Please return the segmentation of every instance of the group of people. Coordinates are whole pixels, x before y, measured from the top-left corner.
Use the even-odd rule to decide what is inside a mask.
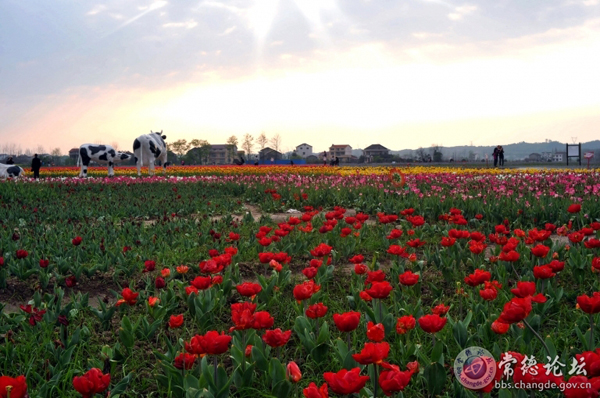
[[[338,166],[339,164],[339,158],[336,156],[335,156],[330,159],[330,166]],[[326,166],[327,164],[327,154],[324,150],[323,155],[323,166]]]
[[[39,158],[37,154],[34,154],[34,158],[32,160],[31,166],[31,170],[34,174],[34,178],[39,178],[39,172],[42,165],[41,159]],[[10,165],[15,165],[13,157],[8,157],[8,158],[5,163],[5,164]]]
[[[505,166],[504,165],[504,150],[502,146],[498,145],[493,151],[494,167],[500,166],[501,167]]]

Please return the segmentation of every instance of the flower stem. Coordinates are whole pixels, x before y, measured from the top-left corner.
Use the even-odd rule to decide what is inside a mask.
[[[550,351],[548,347],[542,338],[531,326],[525,319],[523,321],[524,323],[536,337],[537,337],[544,347],[548,356],[551,356]]]
[[[374,380],[374,398],[377,398],[378,388],[378,368],[377,364],[373,364],[374,368],[375,377]]]
[[[218,377],[217,372],[218,374],[218,368],[217,357],[215,354],[214,359],[214,381],[215,387],[217,390],[217,391],[219,390],[217,382],[218,382]]]
[[[593,314],[590,313],[590,344],[589,349],[590,351],[594,350],[594,323]]]

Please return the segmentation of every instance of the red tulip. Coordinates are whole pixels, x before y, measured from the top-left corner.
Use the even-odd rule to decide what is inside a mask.
[[[148,298],[148,305],[151,307],[155,307],[160,301],[161,300],[157,297],[152,297],[152,296]]]
[[[572,204],[568,207],[567,211],[570,213],[577,213],[581,211],[581,205],[579,204]]]
[[[456,239],[455,238],[447,237],[442,237],[441,241],[441,245],[445,247],[449,247],[454,245],[456,241]]]
[[[104,375],[100,369],[96,368],[92,368],[82,376],[77,376],[73,378],[73,385],[76,391],[80,393],[85,398],[91,398],[96,394],[104,392],[109,387],[111,378],[109,374]],[[10,397],[13,398],[12,392]]]
[[[314,257],[323,257],[327,256],[331,253],[332,247],[324,243],[321,243],[314,249],[310,251],[311,255]]]
[[[190,281],[190,285],[194,287],[199,290],[205,290],[211,287],[212,283],[212,279],[210,276],[202,277],[201,275]]]
[[[441,316],[443,316],[449,311],[450,307],[451,306],[446,306],[442,303],[432,309],[432,313]]]
[[[83,239],[79,236],[78,236],[73,239],[72,240],[72,244],[75,246],[79,246],[81,244],[82,240]]]
[[[501,252],[499,256],[499,260],[502,261],[510,262],[514,262],[518,261],[520,256],[518,252],[512,250],[508,252]]]
[[[397,245],[390,245],[387,251],[387,253],[401,257],[406,258],[410,255],[406,251],[406,249],[401,246]]]
[[[400,230],[395,228],[391,230],[389,236],[388,234],[387,239],[391,240],[393,239],[397,239],[401,237],[403,232]]]
[[[216,331],[208,331],[204,336],[200,336],[201,338],[200,343],[205,353],[211,355],[219,355],[227,351],[230,343],[233,337],[224,334],[224,331],[220,334]]]
[[[366,265],[362,264],[356,264],[354,268],[354,270],[357,275],[361,275],[367,273],[367,269]],[[599,266],[600,268],[600,265]]]
[[[474,273],[464,278],[465,283],[470,286],[475,287],[491,279],[491,274],[490,272],[479,269],[475,269]]]
[[[136,303],[137,298],[140,294],[134,292],[129,288],[123,288],[122,293],[123,299],[118,300],[116,304],[118,307],[122,304],[126,303],[129,305],[135,305]]]
[[[583,240],[584,236],[582,233],[578,232],[574,232],[567,235],[570,242],[575,243],[579,243]]]
[[[151,260],[148,260],[144,262],[144,268],[143,272],[149,272],[154,271],[156,266],[155,262]]]
[[[528,316],[532,309],[531,298],[527,297],[525,298],[515,298],[511,299],[508,303],[506,303],[500,316],[498,319],[498,321],[503,323],[510,324],[516,323],[522,321]]]
[[[491,326],[492,331],[497,334],[503,334],[507,333],[510,327],[510,324],[504,323],[498,321],[494,321]]]
[[[391,396],[394,392],[403,391],[410,381],[412,376],[416,370],[410,369],[406,371],[400,371],[399,366],[391,365],[392,370],[383,371],[379,376],[379,384],[383,391],[387,396]]]
[[[385,335],[385,330],[383,324],[380,323],[376,324],[372,323],[374,322],[368,322],[367,329],[367,338],[372,341],[376,342],[380,342],[384,339]]]
[[[286,331],[282,332],[280,328],[273,330],[267,330],[262,338],[265,343],[272,347],[279,347],[285,345],[289,340],[291,336],[291,330]]]
[[[297,364],[293,361],[292,361],[287,364],[286,371],[286,376],[291,382],[296,383],[300,381],[302,376],[302,374]]]
[[[274,260],[274,254],[270,252],[263,252],[258,254],[259,256],[259,261],[264,264],[266,264],[270,262],[272,260]]]
[[[183,369],[185,368],[187,370],[191,369],[194,365],[196,359],[196,355],[185,353],[181,354],[175,358],[174,363],[175,368],[179,369]]]
[[[548,265],[542,265],[540,266],[534,266],[533,270],[533,274],[536,279],[548,279],[553,277],[557,274],[554,273],[552,268]]]
[[[564,268],[565,262],[563,262],[556,260],[554,260],[547,264],[552,270],[552,271],[556,273],[562,271]]]
[[[423,330],[428,333],[436,333],[440,331],[445,325],[447,321],[447,318],[443,318],[436,314],[426,315],[418,319],[418,323]]]
[[[583,364],[585,362],[584,369],[587,373],[587,376],[593,377],[600,376],[600,348],[598,348],[594,351],[587,351],[580,354],[575,355],[577,363],[582,363],[581,358],[583,358]]]
[[[600,292],[594,292],[591,298],[586,295],[582,295],[577,297],[577,303],[582,310],[583,311],[589,314],[594,314],[600,312]]]
[[[363,262],[364,260],[364,256],[359,254],[354,256],[349,259],[349,262],[355,264],[359,264]]]
[[[349,371],[345,369],[343,369],[336,373],[330,372],[325,372],[323,376],[329,386],[336,394],[345,395],[356,393],[362,389],[370,378],[369,376],[360,376],[360,368],[356,367]]]
[[[398,276],[400,284],[404,285],[405,286],[412,286],[418,283],[420,275],[419,274],[415,274],[411,271],[409,270]]]
[[[23,259],[27,257],[28,256],[28,252],[25,250],[17,250],[16,253],[16,258],[19,259]]]
[[[258,242],[261,246],[265,247],[269,246],[272,242],[272,239],[267,237],[262,237]]]
[[[359,363],[364,365],[373,364],[378,364],[382,363],[384,359],[388,356],[390,348],[389,344],[386,341],[381,343],[365,343],[365,345],[361,352],[357,354],[352,354],[353,359]]]
[[[0,376],[0,397],[4,398],[8,396],[10,390],[10,398],[23,398],[27,396],[27,390],[26,377],[23,375],[14,378],[7,376]]]
[[[207,261],[203,261],[199,263],[199,268],[202,273],[209,274],[214,274],[220,272],[224,269],[225,265],[222,261],[220,262],[215,261],[215,259],[212,259]],[[217,257],[215,258],[221,258],[219,257],[221,256]]]
[[[170,316],[169,323],[169,327],[172,329],[178,328],[182,326],[184,322],[184,318],[183,314],[179,314],[181,315],[174,315]]]
[[[47,268],[49,265],[49,260],[47,259],[40,259],[39,262],[39,266],[42,268]]]
[[[481,298],[487,301],[492,301],[496,299],[497,295],[497,290],[493,285],[488,282],[486,282],[486,284],[485,288],[479,291],[479,294]]]
[[[232,313],[232,320],[237,330],[243,330],[252,328],[253,321],[254,319],[253,315],[256,308],[256,304],[245,302],[242,303],[236,303],[231,305]]]
[[[414,329],[416,325],[416,321],[413,315],[406,315],[408,316],[403,316],[399,318],[398,318],[396,326],[396,332],[399,334],[404,334],[408,332],[410,330]]]
[[[303,283],[295,286],[293,290],[293,295],[297,301],[302,301],[310,298],[312,295],[320,290],[320,285],[317,285],[311,280]]]
[[[550,250],[551,249],[547,246],[540,244],[539,244],[532,248],[531,247],[531,252],[534,256],[542,258],[546,257]]]
[[[274,323],[274,319],[269,312],[265,311],[254,312],[252,323],[252,329],[267,329],[272,327]]]
[[[240,295],[247,297],[250,297],[254,296],[259,293],[262,289],[261,285],[256,283],[245,282],[245,283],[236,286],[236,289]]]
[[[341,332],[349,332],[355,330],[358,326],[360,320],[361,314],[360,312],[355,312],[351,311],[346,313],[338,314],[337,313],[333,315],[333,319],[336,326]]]
[[[600,378],[597,377],[593,378],[589,378],[580,374],[575,376],[571,377],[565,385],[566,388],[563,391],[565,398],[597,398],[599,394],[597,393],[600,389]]]
[[[156,289],[161,289],[165,287],[166,285],[165,280],[161,277],[157,277],[155,280],[155,285]]]
[[[386,280],[382,282],[374,282],[369,289],[367,289],[364,291],[372,297],[372,298],[383,299],[388,297],[393,288]]]
[[[310,306],[308,308],[306,312],[306,316],[312,319],[316,319],[325,316],[328,310],[327,306],[323,305],[323,303],[318,303]]]
[[[328,392],[328,387],[326,383],[324,383],[319,389],[314,382],[311,382],[307,388],[303,389],[303,393],[306,398],[327,398],[329,397]]]
[[[303,275],[307,277],[309,279],[314,279],[318,272],[318,269],[313,267],[308,267],[302,270]]]

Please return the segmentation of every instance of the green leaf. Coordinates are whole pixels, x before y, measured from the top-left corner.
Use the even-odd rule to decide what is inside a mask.
[[[425,368],[424,375],[426,381],[427,389],[432,396],[434,396],[440,393],[444,387],[447,379],[446,371],[442,365],[438,363],[433,363]]]

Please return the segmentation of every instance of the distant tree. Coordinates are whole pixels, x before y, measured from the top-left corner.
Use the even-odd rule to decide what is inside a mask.
[[[276,133],[270,140],[269,142],[271,146],[271,148],[275,150],[280,152],[281,147],[282,143],[282,139],[279,133]]]
[[[238,145],[238,140],[236,136],[232,135],[227,139],[226,143],[228,146],[229,151],[232,158],[236,156],[237,155],[236,150],[236,149]]]
[[[426,161],[425,160],[427,156],[425,149],[421,147],[419,147],[416,151],[417,160],[418,159],[422,161]]]
[[[190,142],[189,144],[185,139],[181,139],[171,143],[168,145],[168,149],[174,153],[179,156],[183,156],[185,154],[190,150],[191,146]]]
[[[257,139],[257,142],[260,148],[260,150],[263,150],[266,146],[268,142],[268,139],[265,133],[263,132],[261,132]]]
[[[62,150],[58,147],[57,147],[53,149],[52,149],[51,153],[50,153],[52,157],[52,162],[56,164],[59,164],[60,157],[62,156],[61,151]]]
[[[242,144],[242,148],[245,152],[247,155],[249,159],[254,147],[254,137],[250,134],[248,133],[244,135],[243,143]],[[260,148],[263,149],[265,148]]]
[[[432,144],[431,149],[431,156],[434,162],[441,162],[443,157],[440,146],[436,144]]]
[[[35,153],[40,154],[40,155],[45,153],[45,149],[43,145],[38,145],[35,150]]]

